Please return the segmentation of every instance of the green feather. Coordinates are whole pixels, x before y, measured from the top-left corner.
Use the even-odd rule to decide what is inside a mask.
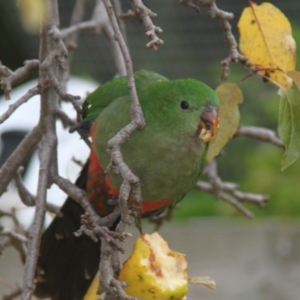
[[[127,81],[127,77],[120,77],[112,80],[104,84],[99,87],[87,97],[83,107],[83,111],[84,121],[92,121],[97,118],[104,108],[108,106],[113,100],[123,96],[129,96],[129,91]],[[157,73],[144,70],[140,70],[134,73],[134,77],[138,95],[139,98],[143,91],[153,84],[162,81],[167,81],[167,78]]]
[[[197,131],[201,115],[207,105],[218,107],[218,99],[214,91],[204,84],[194,79],[184,80],[154,80],[150,83],[136,80],[139,97],[147,125],[145,129],[134,133],[122,147],[123,159],[140,179],[142,184],[142,195],[144,200],[157,201],[164,199],[172,199],[176,202],[181,200],[184,196],[195,184],[201,175],[203,169],[207,147],[206,143],[199,139]],[[115,98],[106,97],[102,102],[105,106],[93,103],[95,109],[101,107],[94,142],[97,155],[103,167],[108,165],[110,158],[106,150],[108,140],[114,136],[118,131],[130,122],[130,96],[110,91]],[[120,187],[122,180],[121,175],[109,174],[111,181],[116,188]],[[190,108],[186,109],[180,108],[182,100],[188,102]]]

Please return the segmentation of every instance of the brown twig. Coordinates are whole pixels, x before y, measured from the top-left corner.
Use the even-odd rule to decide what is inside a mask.
[[[243,136],[252,138],[265,142],[270,143],[282,149],[285,149],[285,147],[281,140],[276,136],[275,132],[269,129],[261,127],[249,126],[241,126],[236,133],[235,136]]]
[[[81,123],[77,123],[68,116],[65,112],[60,109],[56,109],[55,111],[56,115],[62,122],[65,127],[71,126],[69,127],[71,127]],[[77,130],[78,133],[83,140],[90,149],[91,149],[91,142],[89,139],[89,134],[88,134],[83,130]],[[69,130],[70,133],[74,132],[75,130],[73,131]]]
[[[121,5],[120,0],[112,0],[112,3],[114,7],[116,16],[118,16],[119,17],[118,20],[119,27],[123,37],[125,40],[126,43],[126,28],[124,20],[120,17],[122,15],[122,9]]]
[[[115,170],[120,173],[124,180],[120,190],[120,199],[119,197],[122,218],[125,222],[129,222],[129,217],[127,209],[127,201],[131,188],[132,183],[132,191],[134,198],[137,203],[141,203],[142,200],[141,195],[139,178],[132,173],[128,166],[124,163],[120,149],[121,145],[129,138],[132,133],[138,129],[143,129],[146,125],[136,91],[131,58],[127,47],[121,33],[111,4],[109,0],[104,0],[103,2],[106,8],[117,40],[120,46],[122,54],[126,63],[128,82],[128,86],[132,102],[131,109],[131,123],[126,126],[111,139],[108,143],[108,148],[111,154],[111,166],[107,169],[111,170],[113,165]]]
[[[108,40],[110,44],[113,56],[117,70],[115,77],[122,76],[126,76],[126,70],[124,60],[121,53],[120,48],[114,37],[114,32],[105,8],[103,4],[102,0],[97,0],[95,6],[94,12],[91,20],[89,21],[79,22],[82,20],[78,18],[74,19],[75,24],[72,21],[72,26],[62,30],[61,33],[61,37],[66,38],[66,42],[69,50],[70,45],[72,46],[71,50],[76,47],[77,35],[78,31],[86,29],[93,29],[95,34],[99,34],[104,33]],[[122,33],[124,39],[125,37],[125,30],[124,25],[121,21],[120,24],[122,27]],[[120,12],[120,5],[118,5],[118,1],[114,1],[116,2],[116,9]],[[77,10],[75,6],[74,11],[75,15]],[[69,57],[69,65],[70,63],[71,57]]]
[[[61,30],[61,36],[63,39],[67,39],[74,34],[77,33],[82,30],[90,29],[94,29],[96,26],[97,25],[95,21],[81,21],[83,22],[76,23],[68,27]],[[76,48],[77,47],[76,43],[72,42],[68,42],[67,47],[72,50]]]
[[[117,232],[111,231],[106,227],[102,226],[99,226],[94,220],[88,213],[86,213],[81,216],[81,224],[82,224],[79,230],[74,233],[77,237],[81,236],[83,234],[89,236],[92,240],[96,242],[101,238],[101,242],[105,241],[108,245],[109,244],[112,249],[119,251],[123,253],[125,252],[124,248],[121,242],[123,242],[128,236],[129,235],[123,232],[118,234]]]
[[[118,42],[115,38],[115,33],[109,18],[107,11],[104,6],[103,0],[97,0],[95,9],[93,15],[92,19],[96,22],[95,32],[100,34],[102,31],[107,38],[110,44],[111,49],[117,71],[115,77],[126,76],[126,68],[124,58]],[[124,28],[122,34],[120,30],[121,37],[122,36],[125,44]]]
[[[86,196],[86,193],[68,180],[62,177],[57,174],[51,174],[51,180],[62,190],[67,194],[75,201],[82,206],[85,211],[89,213],[89,214],[96,222],[97,224],[100,220],[100,218],[93,209],[90,204]]]
[[[0,172],[0,197],[4,193],[8,184],[12,179],[17,170],[24,162],[34,149],[39,142],[42,134],[41,129],[38,125],[32,129],[32,131],[28,133],[22,141],[17,148],[1,167]]]
[[[56,164],[52,158],[56,156],[56,147],[57,141],[55,121],[55,111],[58,107],[58,95],[52,86],[41,93],[41,108],[39,126],[42,133],[42,138],[40,144],[40,163],[38,185],[36,199],[36,207],[34,219],[29,233],[28,254],[26,258],[21,300],[30,299],[33,289],[33,282],[37,261],[37,257],[46,208],[46,193],[47,189],[51,184],[49,175],[50,165]],[[48,81],[49,73],[53,73],[57,78],[60,71],[64,69],[65,48],[61,45],[62,43],[58,36],[56,29],[59,22],[57,1],[47,1],[49,13],[44,25],[41,30],[40,58],[40,85]]]
[[[25,66],[18,69],[13,72],[0,64],[0,71],[1,87],[4,91],[5,97],[8,101],[10,98],[10,93],[12,89],[13,86],[22,81],[26,79],[29,75],[35,71],[37,71],[39,67],[39,61],[37,60],[28,60],[30,61],[25,61],[24,65]]]
[[[36,197],[31,194],[25,186],[23,182],[21,176],[22,171],[23,173],[23,167],[20,167],[15,175],[14,179],[15,181],[19,196],[22,202],[27,206],[31,207],[36,205]],[[47,211],[51,212],[60,217],[63,215],[60,211],[60,207],[56,206],[55,204],[49,203],[47,201],[46,206]]]
[[[32,88],[27,91],[28,92],[12,104],[9,107],[7,111],[0,116],[0,124],[2,123],[11,116],[16,109],[24,103],[26,103],[29,99],[38,94],[39,94],[39,87],[37,84],[37,86]]]
[[[162,29],[159,27],[154,25],[151,18],[153,18],[157,16],[157,14],[152,12],[149,8],[146,7],[142,1],[143,0],[130,0],[132,7],[133,11],[130,11],[125,14],[122,15],[123,18],[128,18],[129,14],[132,17],[136,17],[140,19],[143,23],[146,29],[146,35],[152,40],[146,44],[146,47],[150,49],[157,50],[159,46],[163,45],[164,41],[158,38],[157,34],[158,34],[162,33]]]
[[[4,216],[8,217],[13,221],[15,228],[20,228],[20,224],[18,219],[16,215],[16,209],[13,207],[11,211],[12,212],[5,212],[0,210],[0,218]],[[2,228],[0,224],[0,229]]]
[[[221,80],[225,80],[228,78],[230,70],[230,62],[240,63],[244,65],[249,68],[252,66],[248,59],[244,56],[238,51],[238,45],[234,36],[232,32],[232,28],[229,22],[229,20],[233,19],[234,17],[233,13],[230,13],[220,9],[218,7],[215,0],[180,0],[180,3],[184,5],[192,8],[198,12],[201,12],[201,7],[206,7],[208,10],[208,14],[212,19],[217,18],[220,20],[220,25],[223,32],[229,53],[228,57],[220,62],[223,68],[222,74],[221,76]],[[197,4],[193,3],[196,2]]]
[[[0,238],[1,236],[0,245],[0,254],[2,254],[1,248],[2,249],[3,249],[9,246],[13,246],[18,252],[20,255],[21,260],[24,264],[27,253],[27,244],[28,240],[26,236],[23,234],[7,229],[2,229],[4,230],[0,230]]]
[[[253,218],[253,213],[240,203],[242,202],[247,202],[258,206],[263,207],[268,200],[268,196],[250,193],[244,193],[238,190],[238,185],[235,183],[223,182],[218,175],[217,168],[217,164],[215,160],[214,160],[206,166],[204,174],[207,178],[208,182],[199,181],[196,186],[199,190],[207,192],[213,195],[217,198],[222,200],[232,205],[243,214],[249,218]]]

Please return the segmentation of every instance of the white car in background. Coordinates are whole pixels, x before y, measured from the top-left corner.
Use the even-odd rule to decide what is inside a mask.
[[[0,167],[29,131],[38,123],[40,107],[40,96],[36,95],[18,108],[4,123],[0,124]],[[56,123],[58,142],[58,166],[60,175],[74,182],[80,171],[80,166],[74,162],[74,158],[84,163],[88,156],[89,150],[86,144],[80,138],[77,132],[70,134],[67,127],[65,129],[59,119]],[[15,207],[17,216],[21,223],[25,228],[31,225],[34,212],[34,208],[25,206],[20,200],[13,182],[8,186],[8,191],[1,196],[0,201],[0,210],[9,212]],[[28,190],[34,195],[36,194],[39,168],[39,163],[38,152],[35,150],[25,165],[23,181]],[[97,88],[98,84],[91,81],[75,77],[71,77],[67,85],[67,92],[73,95],[77,95],[81,97],[81,101],[86,98],[87,94]],[[37,80],[32,80],[14,89],[11,93],[11,100],[5,101],[4,96],[0,98],[0,116],[4,113],[12,103],[21,97],[31,88],[37,85]],[[57,205],[62,205],[67,196],[57,186],[53,185],[47,192],[47,197],[48,201]],[[70,118],[75,119],[76,115],[75,111],[71,103],[66,102],[62,102],[61,108]],[[2,225],[6,227],[11,225],[9,218],[1,218]],[[46,222],[50,222],[50,217],[46,216]]]

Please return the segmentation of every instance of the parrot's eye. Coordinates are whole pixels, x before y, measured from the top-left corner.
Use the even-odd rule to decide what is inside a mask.
[[[182,102],[181,100],[180,107],[185,110],[189,108],[189,103],[187,101],[183,100]]]

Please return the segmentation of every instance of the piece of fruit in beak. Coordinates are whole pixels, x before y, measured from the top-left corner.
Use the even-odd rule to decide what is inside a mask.
[[[199,134],[199,138],[205,142],[209,142],[210,141],[214,138],[219,127],[219,121],[216,109],[214,106],[207,106],[201,116],[198,129]]]

